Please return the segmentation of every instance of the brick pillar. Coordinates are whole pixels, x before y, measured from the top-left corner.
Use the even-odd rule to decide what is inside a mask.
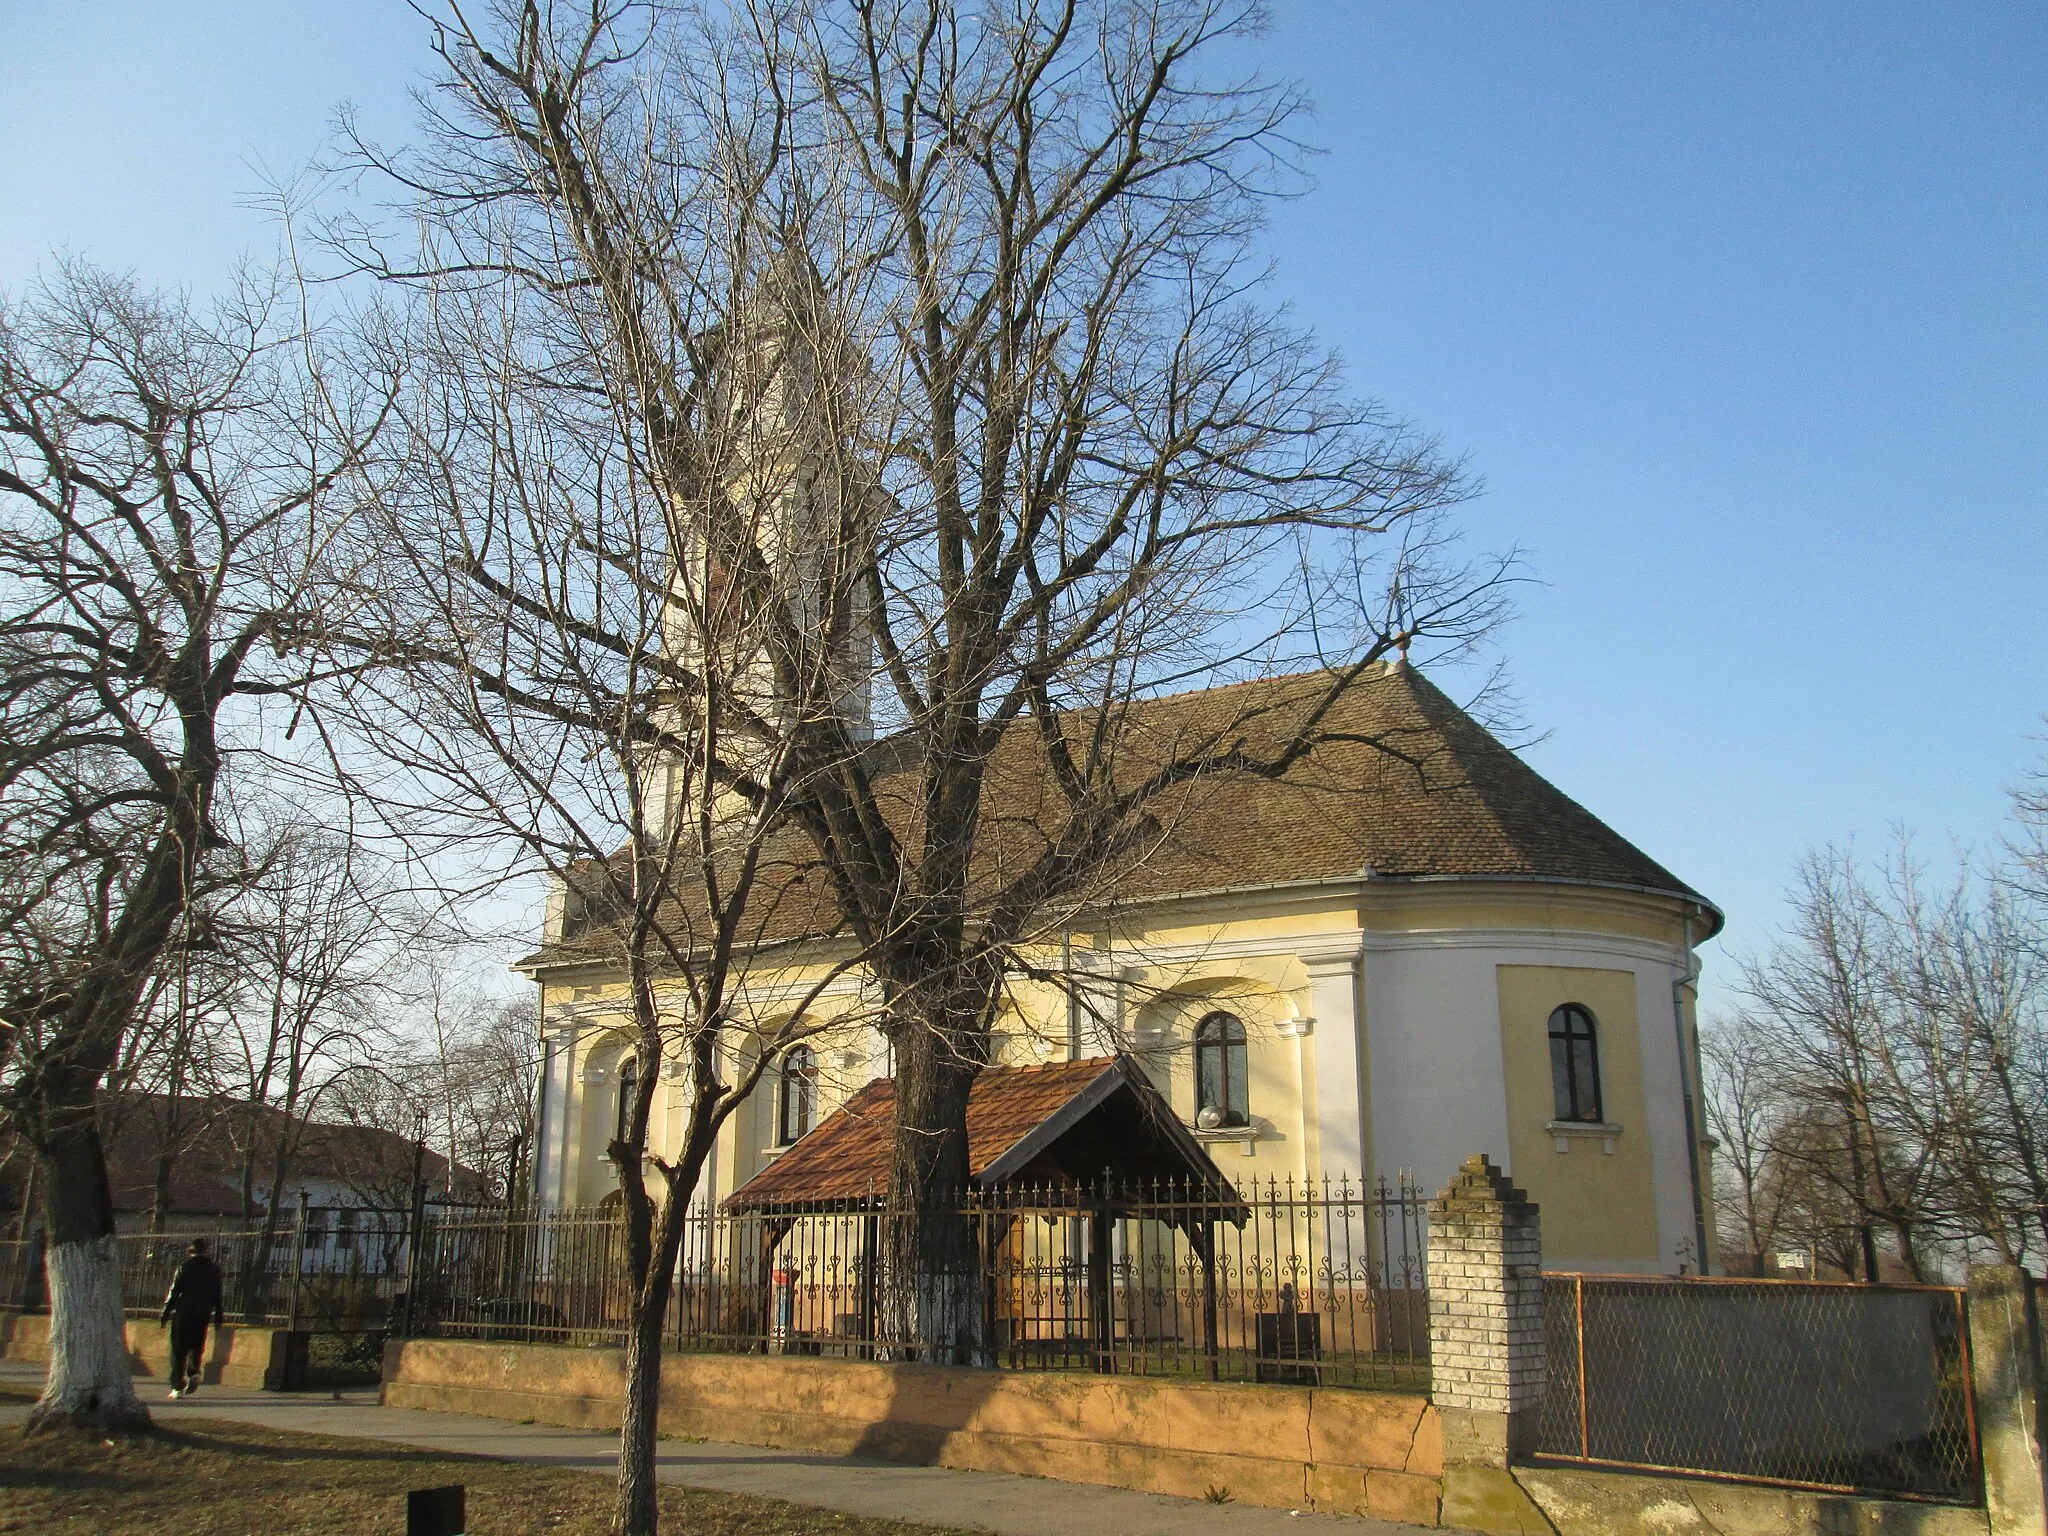
[[[1427,1253],[1432,1396],[1443,1422],[1446,1463],[1505,1468],[1510,1450],[1519,1449],[1544,1389],[1540,1226],[1538,1208],[1482,1154],[1469,1159],[1431,1206]]]
[[[1973,1267],[1969,1274],[1968,1323],[1989,1524],[1993,1536],[2042,1536],[2048,1529],[2048,1488],[2044,1488],[2041,1410],[2042,1363],[2037,1356],[2035,1305],[2032,1282],[2023,1270],[2005,1266]]]

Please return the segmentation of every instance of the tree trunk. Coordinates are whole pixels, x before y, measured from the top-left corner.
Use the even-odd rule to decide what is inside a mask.
[[[126,1342],[121,1269],[108,1182],[89,1083],[49,1083],[41,1151],[47,1243],[46,1262],[49,1285],[51,1357],[44,1388],[27,1421],[29,1431],[68,1427],[99,1434],[148,1430],[151,1418],[134,1391]]]
[[[702,1155],[686,1160],[668,1187],[666,1202],[659,1208],[646,1273],[632,1276],[635,1304],[629,1327],[625,1367],[626,1386],[621,1429],[619,1473],[613,1528],[614,1536],[656,1536],[658,1519],[655,1447],[658,1434],[663,1326],[672,1291],[687,1208],[701,1171]]]
[[[990,1364],[983,1307],[981,1261],[974,1227],[965,1210],[970,1166],[965,1117],[969,1092],[981,1066],[977,1055],[957,1049],[958,1032],[914,1021],[897,1031],[896,1120],[888,1204],[883,1223],[883,1334],[899,1357],[939,1364],[982,1365]]]
[[[657,1529],[655,1447],[658,1431],[662,1329],[667,1304],[665,1294],[661,1306],[637,1305],[628,1335],[625,1366],[626,1383],[621,1430],[619,1476],[613,1529],[617,1536],[653,1536]]]

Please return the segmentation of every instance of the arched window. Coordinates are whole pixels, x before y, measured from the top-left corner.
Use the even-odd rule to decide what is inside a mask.
[[[817,1069],[814,1053],[807,1046],[796,1046],[785,1055],[780,1070],[777,1099],[777,1146],[792,1145],[813,1129],[815,1121]]]
[[[617,1075],[618,1089],[615,1117],[614,1140],[624,1141],[627,1135],[639,1073],[637,1054],[622,1055]]]
[[[1195,1032],[1196,1075],[1196,1124],[1203,1129],[1248,1125],[1248,1074],[1245,1031],[1239,1019],[1226,1012],[1213,1012],[1201,1020]]]
[[[1596,1024],[1590,1012],[1583,1006],[1571,1002],[1555,1009],[1549,1018],[1549,1040],[1556,1121],[1603,1122],[1598,1064]]]

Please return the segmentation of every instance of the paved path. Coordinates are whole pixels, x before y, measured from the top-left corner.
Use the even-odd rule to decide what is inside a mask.
[[[661,1441],[657,1451],[660,1480],[699,1488],[764,1496],[852,1514],[979,1529],[1005,1536],[1281,1536],[1412,1536],[1423,1528],[1366,1518],[1308,1514],[1182,1499],[997,1473],[970,1472],[736,1445]],[[375,1390],[282,1395],[207,1386],[193,1399],[170,1401],[154,1380],[140,1390],[159,1423],[171,1426],[181,1417],[205,1417],[602,1473],[616,1466],[616,1438],[611,1435],[380,1406]],[[0,1381],[39,1386],[41,1367],[0,1361]],[[19,1423],[28,1404],[0,1400],[0,1426]]]

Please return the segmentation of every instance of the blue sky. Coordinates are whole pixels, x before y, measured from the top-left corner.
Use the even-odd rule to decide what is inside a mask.
[[[1280,290],[1347,360],[1356,384],[1466,456],[1487,485],[1470,518],[1481,545],[1521,544],[1536,578],[1502,643],[1539,769],[1729,911],[1729,933],[1707,953],[1710,1004],[1724,997],[1728,953],[1768,938],[1791,865],[1809,844],[1850,839],[1879,852],[1896,824],[1918,829],[1929,851],[1996,840],[2007,787],[2034,761],[2048,695],[2048,111],[2048,10],[2028,4],[1739,6],[1347,4],[1281,0],[1262,56],[1315,95],[1316,190],[1276,212],[1271,240]],[[423,24],[397,1],[0,7],[0,287],[14,287],[59,246],[200,292],[271,238],[248,196],[315,152],[340,100],[393,137],[408,126],[407,88],[428,65]]]

